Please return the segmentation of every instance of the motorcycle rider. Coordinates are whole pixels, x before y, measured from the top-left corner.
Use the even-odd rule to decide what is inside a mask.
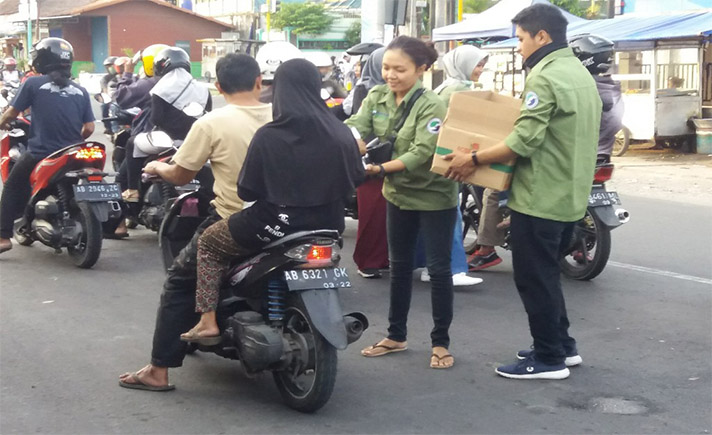
[[[118,81],[117,78],[117,72],[114,66],[114,63],[117,58],[116,56],[109,56],[102,62],[107,72],[100,80],[100,84],[101,92],[111,97],[115,93]],[[102,117],[105,118],[109,116],[110,101],[106,101],[101,105]],[[104,134],[113,134],[111,123],[110,121],[105,121],[103,122],[105,129]]]
[[[356,142],[348,127],[331,114],[320,96],[321,82],[319,73],[311,63],[302,59],[293,59],[284,63],[277,71],[274,84],[273,121],[258,130],[253,139],[238,179],[238,195],[245,201],[255,202],[251,206],[211,226],[200,237],[198,248],[198,277],[196,295],[196,309],[201,315],[199,323],[180,336],[183,341],[211,345],[219,343],[221,338],[216,319],[216,312],[222,278],[233,260],[256,254],[266,245],[296,232],[321,229],[344,230],[344,200],[364,178],[364,171]],[[314,182],[314,165],[319,165],[319,182]]]
[[[17,64],[16,60],[12,57],[6,57],[3,62],[4,66],[4,70],[2,72],[2,80],[3,84],[8,83],[19,83],[21,77],[20,73],[16,68]]]
[[[0,253],[12,249],[13,222],[21,214],[30,197],[31,189],[29,181],[31,173],[39,161],[50,154],[69,145],[81,142],[94,132],[94,119],[87,91],[71,80],[71,68],[74,54],[72,46],[66,40],[58,38],[45,38],[34,45],[31,51],[32,64],[41,75],[29,78],[21,87],[8,108],[0,119],[0,128],[7,130],[11,121],[28,108],[32,107],[32,119],[28,140],[28,151],[22,154],[13,168],[4,186],[0,203]]]
[[[207,114],[194,123],[184,142],[174,157],[172,165],[156,161],[148,163],[144,169],[146,173],[159,175],[165,181],[175,184],[184,184],[192,179],[209,159],[216,183],[213,186],[215,197],[211,204],[214,208],[210,216],[203,222],[190,242],[177,256],[166,278],[156,321],[151,362],[140,371],[122,374],[119,381],[122,387],[155,391],[167,391],[174,388],[168,381],[168,367],[181,367],[187,346],[180,341],[180,335],[195,323],[196,256],[198,239],[204,229],[221,219],[225,219],[243,208],[243,201],[237,196],[237,180],[251,140],[257,129],[272,120],[272,106],[258,101],[261,90],[261,70],[254,58],[244,54],[228,54],[216,63],[217,88],[225,98],[227,105]]]
[[[150,90],[151,100],[150,121],[154,128],[167,134],[174,141],[183,141],[191,127],[198,117],[212,109],[212,99],[207,87],[200,86],[190,74],[190,60],[188,55],[183,49],[176,47],[168,47],[157,53],[153,60],[153,73],[160,81]],[[127,182],[129,188],[123,192],[124,201],[135,202],[139,197],[140,174],[146,157],[154,151],[150,144],[146,144],[147,138],[145,134],[135,138],[126,148]],[[183,111],[191,104],[197,104],[198,112],[193,116],[187,114]]]
[[[337,79],[334,78],[334,66],[332,58],[326,52],[310,52],[306,58],[318,68],[322,82],[322,89],[326,92],[323,97],[329,96],[324,99],[331,98],[346,98],[348,95]]]
[[[624,111],[620,82],[613,80],[610,74],[610,70],[614,62],[614,42],[597,35],[587,34],[575,36],[569,40],[569,44],[576,56],[592,75],[596,83],[597,89],[603,105],[598,145],[598,163],[609,163],[617,134],[623,126],[622,122]]]
[[[266,43],[257,53],[255,57],[260,67],[262,78],[262,92],[260,96],[260,101],[264,103],[272,103],[272,84],[276,70],[280,65],[288,60],[295,58],[304,58],[303,53],[296,47],[290,43],[285,41],[275,41]]]

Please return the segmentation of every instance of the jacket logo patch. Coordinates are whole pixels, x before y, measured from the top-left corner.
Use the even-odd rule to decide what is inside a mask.
[[[533,109],[537,107],[539,103],[539,98],[538,96],[535,92],[531,91],[526,94],[525,100],[525,106],[529,109]]]
[[[426,130],[432,134],[438,134],[442,123],[440,119],[438,118],[433,118],[427,123]]]

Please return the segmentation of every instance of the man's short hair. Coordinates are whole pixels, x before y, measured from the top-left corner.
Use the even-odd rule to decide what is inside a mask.
[[[244,54],[230,53],[218,60],[216,66],[216,72],[217,80],[224,93],[231,94],[238,92],[245,92],[253,90],[255,85],[256,80],[261,74],[259,66],[256,60],[248,55]]]
[[[522,10],[512,19],[512,23],[519,26],[533,37],[541,30],[546,31],[551,37],[553,42],[566,42],[566,32],[568,21],[557,7],[543,3],[537,3]]]

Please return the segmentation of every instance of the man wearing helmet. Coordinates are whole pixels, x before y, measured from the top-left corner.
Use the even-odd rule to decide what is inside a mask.
[[[91,108],[88,91],[71,80],[71,67],[73,59],[73,47],[66,41],[59,38],[45,38],[34,45],[31,55],[33,67],[42,75],[27,79],[9,106],[0,119],[0,128],[9,130],[9,123],[28,108],[32,108],[32,120],[28,141],[28,151],[22,154],[13,168],[4,186],[0,203],[0,253],[12,249],[13,220],[22,212],[30,197],[30,175],[37,163],[46,156],[69,145],[81,142],[94,132],[94,118]]]
[[[149,92],[151,96],[150,122],[155,129],[165,132],[174,141],[183,141],[194,122],[201,116],[212,109],[212,100],[207,87],[200,86],[190,74],[190,60],[188,55],[183,49],[176,47],[167,47],[159,52],[154,56],[152,68],[154,76],[160,79]],[[127,176],[127,188],[123,193],[124,200],[129,201],[138,200],[141,170],[145,161],[150,152],[141,147],[140,139],[143,135],[127,143],[126,154]]]
[[[255,58],[261,70],[262,84],[262,92],[260,96],[260,101],[264,103],[272,103],[272,91],[271,87],[275,72],[280,65],[288,60],[295,58],[303,58],[304,56],[300,50],[289,42],[283,41],[269,42],[262,46],[257,53]]]
[[[116,56],[109,56],[102,62],[107,72],[100,80],[100,84],[101,92],[108,95],[111,98],[115,92],[118,83],[116,71],[114,67],[114,63],[117,58]],[[101,105],[102,117],[105,118],[109,116],[110,101],[106,101]],[[112,126],[110,121],[104,121],[105,134],[112,134]]]
[[[614,43],[608,39],[595,35],[577,35],[569,40],[569,44],[576,56],[592,75],[596,83],[597,89],[603,105],[599,134],[598,149],[598,162],[608,163],[614,146],[616,134],[623,128],[622,120],[624,111],[620,82],[613,80],[609,73],[614,61]]]
[[[3,62],[4,66],[4,70],[2,72],[2,79],[3,83],[8,83],[12,82],[19,83],[20,79],[20,73],[16,70],[17,61],[12,57],[6,57]]]

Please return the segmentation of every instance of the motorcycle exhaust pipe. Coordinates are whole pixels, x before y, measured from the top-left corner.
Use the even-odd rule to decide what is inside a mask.
[[[621,224],[623,224],[627,223],[630,219],[630,215],[628,211],[624,209],[620,208],[615,210],[615,214],[619,220]]]
[[[364,314],[360,312],[353,312],[348,314],[343,317],[345,324],[347,335],[347,343],[350,344],[358,340],[361,336],[363,332],[367,329],[369,325],[368,320]]]

